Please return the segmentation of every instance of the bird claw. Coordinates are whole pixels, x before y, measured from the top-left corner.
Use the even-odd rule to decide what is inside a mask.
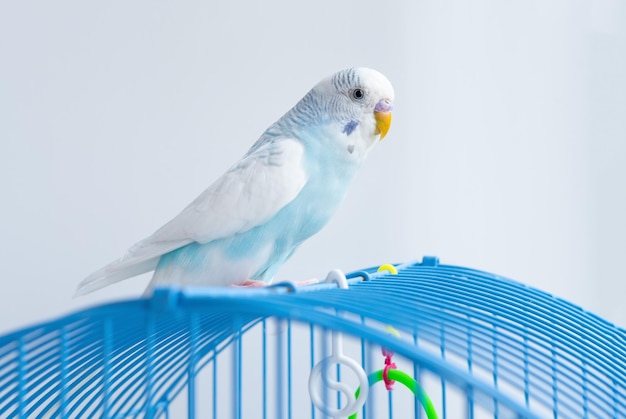
[[[311,279],[310,279],[302,281],[294,282],[295,285],[299,287],[300,286],[304,286],[316,284],[320,282],[317,278],[313,278]]]
[[[254,280],[248,279],[239,284],[233,284],[229,287],[236,288],[257,288],[264,287],[268,284],[260,280]],[[294,282],[292,283],[297,287],[316,284],[320,282],[317,278],[314,278],[302,281]]]
[[[256,288],[265,287],[266,285],[263,281],[259,280],[252,280],[248,279],[239,284],[232,284],[231,287],[236,288]]]

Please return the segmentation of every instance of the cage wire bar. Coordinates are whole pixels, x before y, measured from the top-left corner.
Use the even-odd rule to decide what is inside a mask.
[[[342,339],[339,349],[368,375],[370,385],[365,403],[355,411],[333,417],[368,418],[509,418],[626,418],[626,331],[566,301],[514,281],[474,269],[440,264],[437,258],[425,257],[422,261],[391,266],[383,271],[371,268],[349,274],[347,290],[331,282],[297,288],[287,283],[260,289],[192,289],[160,288],[150,297],[102,305],[0,336],[0,418],[64,418],[87,417],[118,418],[326,418],[330,409],[341,410],[357,390],[367,392],[349,366],[331,362],[322,369],[326,375],[312,384],[317,385],[325,406],[313,405],[308,380],[313,368],[334,352],[336,335]],[[393,353],[393,368],[386,369],[382,350]],[[378,383],[384,374],[397,383]]]

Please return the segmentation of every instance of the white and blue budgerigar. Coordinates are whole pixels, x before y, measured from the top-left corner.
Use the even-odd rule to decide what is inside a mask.
[[[149,237],[132,246],[124,256],[90,275],[79,284],[75,295],[82,295],[133,276],[155,270],[148,291],[158,285],[177,284],[181,286],[225,286],[234,285],[253,286],[269,284],[280,267],[294,252],[301,243],[316,233],[325,225],[341,203],[356,172],[375,143],[386,135],[390,126],[394,91],[388,79],[377,71],[366,68],[351,68],[336,73],[320,82],[280,119],[268,128],[245,155],[178,215]]]

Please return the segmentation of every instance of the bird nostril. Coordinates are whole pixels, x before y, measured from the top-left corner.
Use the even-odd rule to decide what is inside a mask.
[[[392,102],[388,99],[381,99],[376,105],[374,110],[377,112],[383,112],[381,113],[390,112],[393,108],[393,106]]]

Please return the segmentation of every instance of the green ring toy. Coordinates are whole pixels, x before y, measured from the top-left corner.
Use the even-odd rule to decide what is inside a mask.
[[[415,379],[403,372],[395,369],[388,369],[388,379],[399,382],[412,391],[412,392],[421,404],[425,411],[428,419],[439,419],[432,401]],[[371,386],[383,380],[383,371],[382,369],[372,373],[368,377],[368,384]],[[357,419],[358,412],[356,412],[350,416],[349,419]],[[355,397],[358,398],[360,391],[360,386],[355,393]]]

